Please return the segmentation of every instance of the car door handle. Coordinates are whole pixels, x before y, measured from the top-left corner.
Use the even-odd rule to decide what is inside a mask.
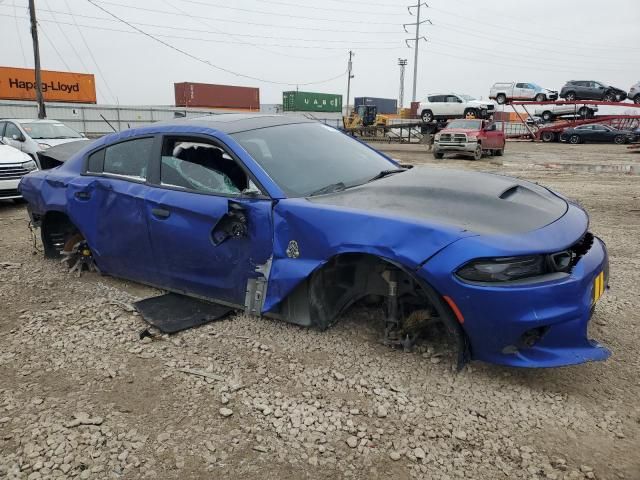
[[[152,212],[152,215],[159,219],[165,219],[169,217],[170,215],[170,211],[160,208],[153,208],[151,212]]]
[[[75,197],[80,200],[88,200],[91,198],[91,194],[89,192],[83,191],[79,191],[75,193]]]

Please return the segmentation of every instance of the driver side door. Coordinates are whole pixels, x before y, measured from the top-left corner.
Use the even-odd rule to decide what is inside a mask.
[[[146,212],[152,249],[161,274],[162,284],[172,291],[183,292],[234,305],[244,305],[249,280],[262,277],[258,270],[269,265],[272,252],[272,201],[260,190],[256,181],[236,156],[220,142],[206,136],[189,135],[171,136],[163,136],[161,153],[154,159],[151,185],[146,196]]]

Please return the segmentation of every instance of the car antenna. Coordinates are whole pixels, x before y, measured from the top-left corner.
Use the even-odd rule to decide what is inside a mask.
[[[112,130],[117,133],[118,133],[118,129],[117,131],[113,126],[103,115],[104,114],[100,114],[100,116],[103,120],[103,121],[107,123]]]

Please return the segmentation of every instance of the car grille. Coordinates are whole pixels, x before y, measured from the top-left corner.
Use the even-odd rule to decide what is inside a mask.
[[[467,139],[467,138],[466,134],[460,133],[442,133],[440,137],[440,142],[453,143],[466,143]]]
[[[30,171],[19,165],[0,165],[0,180],[20,179]]]
[[[0,190],[0,199],[5,198],[11,198],[16,197],[21,195],[19,191],[16,189],[11,189],[9,190]]]

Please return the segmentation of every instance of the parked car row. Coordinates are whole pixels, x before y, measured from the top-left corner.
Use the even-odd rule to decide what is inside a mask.
[[[586,100],[598,100],[610,102],[621,102],[628,98],[635,103],[640,103],[640,81],[631,87],[628,93],[621,89],[598,81],[588,80],[569,80],[559,92],[541,87],[534,83],[526,82],[497,82],[491,87],[489,97],[497,103],[502,104],[512,101],[534,101],[539,102],[554,101],[560,98],[567,101]]]

